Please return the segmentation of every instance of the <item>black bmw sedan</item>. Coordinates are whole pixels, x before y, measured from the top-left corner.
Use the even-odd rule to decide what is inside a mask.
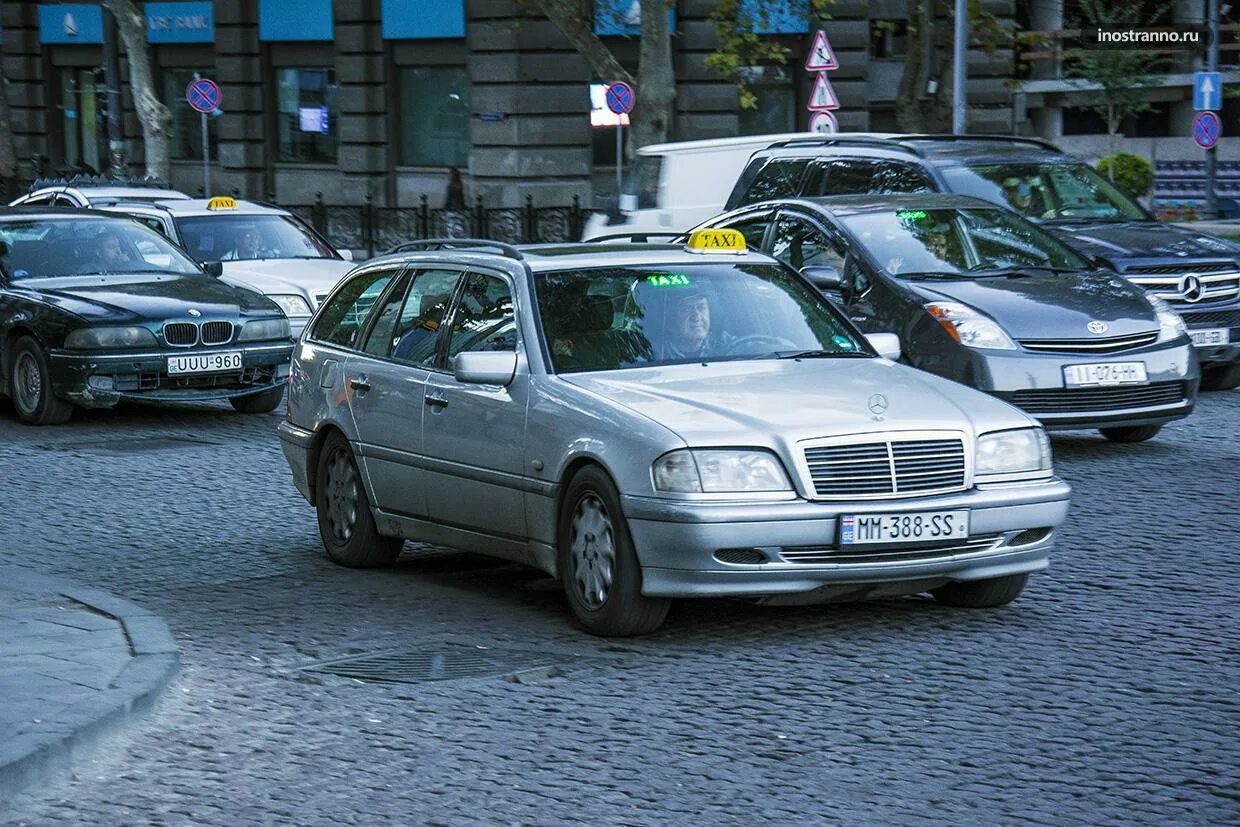
[[[66,423],[75,407],[111,407],[123,398],[155,402],[227,399],[241,413],[273,411],[282,400],[292,348],[288,322],[279,307],[259,293],[222,282],[155,231],[134,220],[108,213],[44,207],[0,208],[0,395],[10,396],[20,419],[39,425]]]
[[[963,196],[924,193],[779,200],[750,205],[707,221],[703,227],[732,227],[742,232],[750,244],[789,264],[838,301],[865,332],[897,332],[906,362],[995,395],[1038,417],[1048,429],[1098,428],[1111,441],[1136,442],[1153,438],[1163,424],[1191,413],[1200,381],[1199,363],[1182,321],[1166,302],[1085,258],[1021,216],[984,201]]]

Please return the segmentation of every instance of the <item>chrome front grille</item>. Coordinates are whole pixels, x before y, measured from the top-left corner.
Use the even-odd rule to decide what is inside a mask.
[[[201,324],[201,340],[204,345],[214,345],[225,344],[231,341],[233,336],[233,323],[228,321],[208,321]]]
[[[163,325],[163,335],[168,345],[179,347],[191,347],[198,343],[198,328],[196,324],[191,322],[170,322]]]
[[[886,545],[867,548],[845,547],[785,547],[779,552],[785,562],[799,564],[843,564],[876,563],[940,559],[958,555],[990,551],[999,545],[1004,535],[995,533],[974,536],[962,541],[946,545],[929,546],[924,544],[916,547]]]
[[[853,443],[839,443],[833,440],[826,444],[813,444],[804,448],[804,457],[811,485],[817,498],[895,498],[963,490],[968,482],[964,442],[961,437],[939,438],[904,437],[897,435],[888,440]]]
[[[1198,304],[1230,300],[1240,295],[1240,272],[1236,271],[1234,265],[1186,265],[1181,267],[1129,268],[1124,274],[1129,280],[1177,307],[1188,308]]]
[[[1146,346],[1155,342],[1158,335],[1157,330],[1132,335],[1085,339],[1022,339],[1018,341],[1025,349],[1042,352],[1083,353],[1108,353]]]
[[[1198,312],[1186,311],[1182,317],[1185,322],[1190,328],[1219,326],[1228,327],[1240,327],[1240,310],[1223,310],[1221,311],[1210,311]]]

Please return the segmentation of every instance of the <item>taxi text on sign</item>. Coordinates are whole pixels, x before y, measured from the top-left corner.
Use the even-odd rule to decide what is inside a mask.
[[[686,245],[686,250],[693,252],[730,252],[741,253],[747,250],[745,238],[739,231],[732,229],[706,229],[697,231],[691,234]]]

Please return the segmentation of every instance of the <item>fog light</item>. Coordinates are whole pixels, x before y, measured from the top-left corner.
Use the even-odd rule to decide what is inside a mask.
[[[87,385],[90,389],[100,391],[110,391],[114,389],[114,377],[110,375],[91,375],[87,381]]]

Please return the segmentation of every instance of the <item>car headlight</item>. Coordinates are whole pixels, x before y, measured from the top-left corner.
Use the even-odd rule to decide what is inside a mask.
[[[287,318],[248,321],[242,328],[238,341],[249,341],[275,339],[285,339],[290,337],[290,327]]]
[[[1187,334],[1187,329],[1183,320],[1165,300],[1157,296],[1147,294],[1147,297],[1154,309],[1159,326],[1158,342],[1170,341]]]
[[[311,314],[311,308],[308,302],[301,296],[290,294],[272,294],[267,297],[275,302],[286,315],[291,317],[298,316],[307,316]]]
[[[977,439],[975,450],[974,477],[1022,474],[1049,475],[1052,469],[1052,458],[1049,440],[1043,428],[1025,428],[984,434]]]
[[[146,328],[137,326],[127,327],[103,327],[83,328],[70,332],[66,338],[65,346],[69,349],[96,349],[150,347],[156,346],[157,342],[154,334]]]
[[[939,322],[954,340],[968,347],[996,349],[1015,349],[1016,345],[996,322],[964,304],[953,302],[933,302],[925,306],[927,311]]]
[[[767,451],[755,450],[695,450],[681,449],[665,454],[654,463],[653,472],[656,490],[674,493],[728,493],[790,491],[792,486],[778,459]]]

